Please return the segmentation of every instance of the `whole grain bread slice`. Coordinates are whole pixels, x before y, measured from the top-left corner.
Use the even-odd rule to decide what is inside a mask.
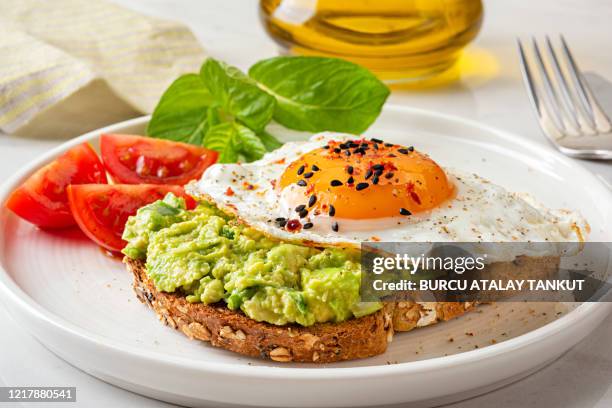
[[[185,296],[179,293],[167,293],[158,291],[147,275],[144,262],[130,259],[126,257],[123,261],[134,276],[134,289],[139,299],[153,309],[163,323],[181,331],[190,338],[209,342],[215,346],[248,356],[274,360],[280,362],[303,362],[326,363],[370,357],[384,353],[393,336],[392,319],[394,304],[387,304],[384,308],[373,314],[339,323],[322,323],[307,327],[296,325],[278,326],[250,319],[240,311],[232,311],[223,303],[214,304],[190,303],[186,301]]]

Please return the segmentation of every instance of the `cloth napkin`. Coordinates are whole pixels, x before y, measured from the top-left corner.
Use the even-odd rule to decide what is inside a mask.
[[[183,72],[197,72],[206,54],[188,28],[179,23],[142,15],[107,1],[96,0],[0,0],[0,131],[39,137],[60,137],[71,136],[144,113],[151,112],[166,87]]]

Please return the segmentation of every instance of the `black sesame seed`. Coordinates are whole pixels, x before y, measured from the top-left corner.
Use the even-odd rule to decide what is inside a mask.
[[[330,217],[333,217],[335,214],[335,207],[332,205],[330,205],[329,208],[329,213],[328,213]]]
[[[347,145],[351,148],[355,148],[359,146],[360,145],[352,141]]]
[[[374,175],[379,177],[380,176],[382,175],[383,171],[383,169],[379,169],[375,171],[374,174]]]
[[[380,170],[384,169],[384,165],[382,164],[376,164],[372,166],[372,169],[375,170]]]
[[[384,146],[389,147],[391,147],[395,145],[391,143],[390,143],[384,143]]]
[[[308,214],[308,210],[304,209],[299,212],[299,217],[301,218],[305,218]]]
[[[365,179],[367,180],[368,179],[373,175],[373,171],[371,169],[367,171],[365,175]]]
[[[401,215],[408,216],[412,214],[410,211],[404,208],[400,208],[400,211],[399,211]]]
[[[319,171],[320,169],[318,166],[314,165],[311,166],[312,171]]]
[[[277,222],[287,221],[285,220],[287,219],[283,217],[279,217],[274,220]]]
[[[375,138],[371,138],[370,140],[376,143],[382,143],[380,144],[384,143],[383,140]]]
[[[331,226],[333,231],[338,232],[339,228],[339,227],[337,222],[333,222]]]
[[[353,166],[348,166],[347,169],[346,168],[348,174],[352,175],[354,170]]]
[[[361,144],[360,147],[365,149],[369,148],[369,144],[364,142],[364,143]]]
[[[374,150],[378,150],[379,149],[379,145],[375,143],[373,145]]]
[[[313,223],[309,222],[307,224],[306,222],[303,226],[303,229],[309,229],[313,227]]]
[[[408,146],[408,150],[411,152],[415,151],[414,150],[414,146],[410,146],[409,148]]]
[[[394,173],[392,172],[387,172],[389,173],[385,174],[385,178],[388,179],[392,178],[394,175]]]
[[[351,156],[351,152],[349,150],[345,150],[344,153],[346,156]]]
[[[297,171],[297,174],[300,175],[304,173],[305,167],[304,165],[303,165],[299,167]]]
[[[318,198],[314,195],[311,195],[308,202],[308,206],[311,207],[316,203],[317,199]]]
[[[408,154],[409,152],[409,150],[404,148],[400,148],[402,149],[398,149],[398,153],[399,152],[403,154]]]
[[[343,185],[343,183],[339,180],[335,179],[331,181],[330,184],[333,187],[335,187]]]
[[[363,190],[369,187],[369,184],[364,182],[360,183],[359,182],[356,186],[356,190],[359,191]]]
[[[277,221],[278,226],[281,227],[281,228],[286,226],[288,221],[285,219],[284,219],[280,221]]]
[[[307,184],[308,183],[304,180],[302,179],[298,181],[297,184],[298,186],[305,187]]]
[[[340,153],[341,151],[341,149],[339,148],[334,148],[334,152],[336,153]]]
[[[328,149],[329,147],[330,146],[326,145],[321,148],[323,149]]]
[[[315,174],[312,172],[308,172],[304,174],[303,177],[307,179],[312,177]]]
[[[391,153],[392,154],[388,154],[387,157],[392,158],[398,157],[396,155]]]
[[[344,143],[340,143],[338,147],[341,149],[343,149],[343,150],[348,148],[348,144]]]
[[[354,182],[354,178],[351,176],[350,176],[347,181],[347,184],[353,184]]]
[[[299,205],[295,208],[295,212],[299,212],[298,213],[302,211],[306,208],[306,205],[302,204],[300,205]]]
[[[378,184],[379,180],[379,176],[377,175],[373,177],[372,182],[374,185]]]

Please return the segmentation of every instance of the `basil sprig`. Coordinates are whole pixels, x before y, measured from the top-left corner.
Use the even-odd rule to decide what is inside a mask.
[[[272,119],[288,128],[313,132],[326,130],[359,134],[366,130],[378,116],[389,94],[389,89],[368,70],[350,62],[336,58],[282,56],[260,61],[250,68],[248,75],[234,67],[209,57],[203,64],[199,74],[186,74],[174,81],[164,93],[154,111],[147,129],[147,134],[154,137],[179,141],[203,146],[219,151],[219,162],[253,161],[260,158],[265,152],[276,149],[282,144],[264,129]]]

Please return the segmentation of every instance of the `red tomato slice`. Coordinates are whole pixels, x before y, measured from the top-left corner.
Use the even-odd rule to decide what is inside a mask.
[[[90,184],[72,185],[68,187],[68,199],[76,221],[80,228],[88,237],[101,246],[112,251],[120,251],[127,243],[121,238],[128,216],[135,215],[138,209],[146,205],[163,198],[167,193],[171,192],[186,199],[187,207],[191,209],[195,207],[195,201],[187,195],[182,186],[144,184],[138,185],[117,184],[113,185]]]
[[[103,134],[101,138],[101,151],[102,159],[107,170],[117,183],[136,184],[166,184],[183,185],[191,180],[199,178],[206,169],[218,159],[218,152],[193,145],[148,137],[117,134]]]
[[[107,183],[106,174],[104,167],[95,152],[89,144],[83,143],[71,149],[50,163],[40,169],[26,180],[23,185],[13,192],[6,203],[7,207],[23,219],[42,228],[62,228],[76,224],[70,210],[66,193],[66,187],[71,184],[96,183]]]

